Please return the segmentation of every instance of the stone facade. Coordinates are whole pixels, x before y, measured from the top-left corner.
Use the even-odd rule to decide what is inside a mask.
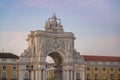
[[[16,55],[12,53],[0,52],[0,80],[19,80],[19,56]]]
[[[80,52],[79,54],[74,48],[74,42],[75,38],[73,33],[71,32],[64,32],[63,27],[61,24],[60,19],[57,18],[54,13],[54,15],[50,18],[49,18],[47,22],[45,24],[45,30],[41,30],[31,31],[31,32],[28,36],[26,40],[27,40],[28,44],[28,48],[21,54],[20,59],[20,80],[26,79],[24,74],[26,74],[27,73],[25,69],[26,69],[26,65],[29,63],[33,65],[34,67],[33,71],[31,72],[31,76],[32,80],[46,80],[46,73],[48,69],[47,69],[46,65],[47,65],[46,61],[46,57],[48,56],[52,57],[55,63],[54,64],[54,70],[56,71],[55,76],[56,76],[56,80],[76,80],[76,72],[78,72],[78,70],[82,77],[83,76],[82,73],[84,72],[83,69],[84,60],[83,57],[80,56]],[[83,78],[81,77],[82,80],[84,80],[84,76]],[[77,68],[76,66],[77,64]]]
[[[75,50],[74,45],[75,35],[71,32],[65,32],[62,25],[61,24],[60,19],[57,18],[54,13],[54,15],[50,18],[48,20],[45,24],[45,30],[39,30],[31,31],[28,35],[26,40],[28,44],[28,48],[24,50],[24,52],[19,56],[9,53],[0,53],[0,79],[14,80],[120,80],[120,57],[111,56],[107,56],[87,55],[79,55],[81,54]],[[46,62],[46,58],[49,56],[53,59],[54,63],[50,64]]]
[[[110,56],[104,56],[90,55],[81,55],[83,56],[86,63],[85,68],[85,80],[120,80],[120,57]]]

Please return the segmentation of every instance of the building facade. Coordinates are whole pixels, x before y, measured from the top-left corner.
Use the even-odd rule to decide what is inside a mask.
[[[77,69],[75,71],[76,75],[76,78],[73,80],[120,80],[120,57],[103,56],[87,55],[82,55],[82,56],[84,60],[84,65],[83,63],[84,70],[79,70],[78,67],[79,69],[79,65],[77,64],[73,67]],[[54,76],[56,72],[55,72],[54,68],[54,64],[49,64],[48,67],[49,71],[50,70],[48,74],[47,72],[47,80],[55,80],[55,77],[57,76]],[[81,71],[84,71],[85,74],[80,74]],[[81,78],[82,75],[84,75],[84,79]]]
[[[33,71],[30,71],[31,79],[34,80],[46,80],[47,78],[46,73],[49,73],[49,69],[47,69],[46,59],[48,55],[49,56],[54,60],[54,67],[55,73],[54,75],[56,80],[76,80],[76,73],[78,73],[78,71],[75,71],[79,69],[79,72],[81,74],[84,72],[80,70],[84,69],[83,65],[83,60],[79,53],[74,49],[74,42],[75,38],[73,33],[71,32],[64,32],[63,26],[61,24],[60,19],[57,18],[54,13],[54,15],[46,21],[45,26],[45,30],[41,30],[31,31],[30,35],[29,33],[27,39],[28,44],[28,48],[21,54],[20,59],[20,70],[21,68],[20,75],[20,80],[22,80],[26,78],[25,74],[28,73],[25,71],[27,63],[28,64],[31,63],[34,67]],[[81,79],[84,80],[84,78],[85,77],[81,76]],[[77,67],[75,66],[77,65]],[[79,68],[77,69],[75,68]]]
[[[0,80],[19,80],[19,66],[18,62],[19,60],[19,56],[15,55],[11,53],[0,53]]]
[[[97,56],[93,55],[95,56],[83,55],[85,62],[85,76],[86,80],[120,80],[120,57],[116,57],[106,56]]]
[[[55,14],[45,22],[45,30],[39,30],[31,31],[28,35],[26,40],[28,44],[28,48],[24,50],[24,51],[19,57],[15,55],[10,53],[5,53],[7,54],[1,53],[0,56],[0,79],[3,80],[120,80],[120,57],[101,56],[97,56],[81,55],[80,55],[79,51],[78,53],[74,47],[74,43],[75,37],[73,33],[71,32],[65,32],[63,27],[61,24],[60,19],[57,18]],[[54,63],[49,64],[49,63],[46,62],[46,58],[49,56],[53,59]]]

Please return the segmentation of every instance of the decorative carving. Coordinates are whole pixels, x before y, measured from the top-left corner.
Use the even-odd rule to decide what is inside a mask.
[[[61,50],[65,50],[65,47],[64,40],[56,39],[58,38],[49,38],[47,39],[46,40],[45,49],[48,50],[52,49]]]
[[[82,56],[79,55],[81,54],[75,51],[74,50],[74,40],[75,38],[73,33],[69,32],[64,32],[63,30],[63,26],[61,24],[60,19],[57,18],[54,13],[54,15],[50,18],[49,18],[47,22],[45,24],[45,31],[41,30],[31,31],[31,33],[29,34],[27,39],[28,43],[28,49],[25,50],[24,53],[22,53],[20,57],[20,61],[25,64],[23,65],[22,66],[26,67],[26,62],[27,63],[31,61],[31,65],[32,64],[36,67],[36,71],[41,74],[41,73],[44,75],[40,75],[36,73],[35,78],[40,80],[42,78],[43,78],[42,80],[45,80],[45,71],[47,70],[46,63],[46,56],[50,56],[54,59],[55,63],[55,69],[53,70],[57,70],[60,66],[60,71],[61,69],[62,73],[61,75],[64,75],[63,78],[63,80],[69,80],[70,76],[72,80],[73,76],[72,75],[74,71],[73,66],[75,64],[83,64],[81,63],[85,61],[84,60]],[[23,79],[23,76],[21,76],[21,79]],[[56,79],[60,79],[59,77]],[[67,70],[67,75],[66,73]],[[21,65],[20,68],[21,69]],[[57,65],[58,67],[56,67]],[[59,76],[61,77],[63,76]]]
[[[53,18],[49,18],[47,22],[45,24],[45,29],[46,31],[59,32],[63,32],[63,26],[61,24],[60,19],[58,19],[55,15],[55,14],[51,17]],[[58,21],[59,21],[59,22],[58,23]]]

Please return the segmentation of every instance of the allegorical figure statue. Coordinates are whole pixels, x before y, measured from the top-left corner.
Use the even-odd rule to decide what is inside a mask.
[[[47,22],[45,24],[45,29],[46,31],[57,32],[63,32],[63,26],[61,24],[60,19],[58,19],[55,15],[55,14],[50,18],[49,18]],[[58,21],[59,21],[59,22],[58,23]]]

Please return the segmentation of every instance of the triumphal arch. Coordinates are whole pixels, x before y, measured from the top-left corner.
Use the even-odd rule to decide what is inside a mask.
[[[84,80],[84,60],[80,55],[80,53],[75,50],[74,47],[74,43],[75,37],[73,33],[71,32],[65,32],[61,23],[60,19],[57,18],[55,14],[53,16],[46,21],[45,26],[45,30],[39,30],[31,31],[30,35],[29,33],[27,38],[28,39],[26,39],[28,43],[28,48],[21,54],[19,63],[20,65],[20,72],[19,77],[20,75],[20,80],[26,80],[30,78],[30,80]],[[54,63],[50,64],[46,62],[46,57],[49,56],[54,60]],[[31,64],[32,65],[32,69],[31,70],[25,69],[30,65],[29,69],[31,68]]]

